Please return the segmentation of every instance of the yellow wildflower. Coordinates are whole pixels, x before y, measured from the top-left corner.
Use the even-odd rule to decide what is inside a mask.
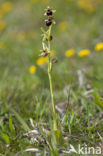
[[[86,49],[82,50],[78,53],[79,58],[80,57],[84,57],[90,54],[90,50]]]
[[[3,13],[5,13],[9,12],[12,8],[12,3],[10,2],[5,2],[2,6],[1,8]]]
[[[94,12],[96,8],[102,1],[103,0],[78,0],[77,2],[79,7],[83,9],[87,12],[90,13]]]
[[[4,43],[2,42],[0,42],[0,49],[4,48]]]
[[[66,57],[70,57],[74,55],[75,54],[75,50],[74,49],[70,49],[66,51],[65,54]]]
[[[103,50],[103,42],[100,42],[102,43],[98,43],[95,47],[95,50],[99,51]]]
[[[43,64],[47,63],[48,59],[48,57],[40,57],[37,61],[37,65],[40,66],[44,65]]]
[[[1,9],[0,11],[0,18],[4,17],[3,16],[3,13]]]
[[[68,26],[67,23],[68,22],[61,22],[58,24],[58,28],[61,30],[66,30]]]
[[[39,60],[38,58],[36,62],[38,66],[42,66],[44,64],[48,62],[48,56],[44,57],[40,57]],[[50,53],[50,56],[54,56],[55,54],[54,50],[53,52],[52,50]]]
[[[64,142],[64,146],[67,146],[68,144],[68,142]]]
[[[38,35],[37,31],[31,30],[26,33],[27,37],[32,38],[36,38]]]
[[[31,74],[34,74],[36,71],[36,67],[34,65],[30,67],[29,70]]]
[[[5,21],[0,21],[0,31],[3,30],[6,26],[6,25]]]
[[[22,42],[25,38],[25,32],[19,32],[17,35],[17,37],[18,41]]]
[[[83,9],[89,13],[92,13],[95,9],[95,8],[92,3],[89,2],[91,1],[85,0],[79,0],[78,2],[78,6]]]

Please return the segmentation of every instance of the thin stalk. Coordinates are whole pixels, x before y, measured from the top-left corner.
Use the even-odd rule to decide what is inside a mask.
[[[49,29],[48,42],[48,49],[49,53],[48,58],[48,73],[50,86],[51,98],[52,102],[52,106],[53,120],[53,125],[55,132],[57,129],[57,125],[56,116],[56,112],[54,99],[54,95],[52,81],[52,74],[51,76],[52,72],[52,62],[50,56],[50,48],[51,50],[50,44],[50,40],[51,30],[52,26],[51,25]]]

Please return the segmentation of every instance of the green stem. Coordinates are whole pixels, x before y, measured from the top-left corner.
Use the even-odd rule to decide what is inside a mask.
[[[52,81],[52,74],[51,76],[52,68],[52,64],[50,56],[50,40],[51,30],[52,26],[51,25],[49,29],[48,42],[48,48],[49,52],[48,59],[48,73],[50,86],[51,98],[52,102],[52,106],[53,120],[53,125],[55,132],[57,129],[57,125],[56,116],[56,112],[54,99],[54,95]]]

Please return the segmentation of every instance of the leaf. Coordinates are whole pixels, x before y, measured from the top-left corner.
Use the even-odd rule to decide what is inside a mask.
[[[10,109],[14,114],[18,120],[21,124],[23,129],[26,131],[30,131],[30,129],[24,120],[14,109],[10,108]]]
[[[16,136],[15,131],[15,129],[12,121],[12,117],[9,117],[9,127],[11,132],[14,137]]]
[[[31,152],[40,152],[40,150],[36,148],[29,148],[24,151],[28,152],[30,151]]]
[[[60,130],[58,128],[55,132],[56,139],[60,140],[62,138],[62,134]]]
[[[47,46],[43,41],[42,45],[44,50],[48,49],[47,48]]]
[[[41,26],[41,30],[44,34],[45,32],[45,31]]]
[[[103,102],[100,98],[98,94],[94,93],[92,94],[94,97],[94,101],[95,99],[96,104],[98,104],[98,105],[103,111]]]
[[[10,140],[8,135],[6,134],[2,134],[1,133],[0,138],[4,140],[5,143],[10,144]]]

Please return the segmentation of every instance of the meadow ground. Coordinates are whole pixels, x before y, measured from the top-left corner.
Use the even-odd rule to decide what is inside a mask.
[[[14,156],[48,155],[73,155],[73,153],[69,154],[66,154],[71,143],[76,149],[78,144],[94,148],[99,147],[103,148],[103,1],[101,0],[54,0],[12,0],[7,1],[5,0],[1,0],[0,3],[0,156]],[[57,114],[58,127],[62,134],[58,131],[55,138],[52,121],[51,102],[47,69],[47,60],[39,57],[41,47],[41,33],[40,28],[43,27],[46,29],[45,24],[44,10],[48,5],[53,7],[56,10],[55,17],[56,24],[53,28],[52,35],[53,33],[52,50],[52,57],[55,57],[59,60],[53,66],[53,70],[52,74],[53,78],[53,84]],[[39,152],[30,152],[24,151],[30,148],[34,148]],[[30,131],[35,129],[35,134]]]

